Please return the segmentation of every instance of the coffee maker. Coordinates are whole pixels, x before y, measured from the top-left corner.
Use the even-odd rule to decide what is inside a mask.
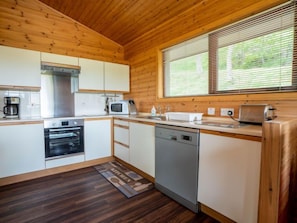
[[[4,97],[4,101],[5,105],[3,109],[3,112],[5,116],[5,118],[19,118],[19,110],[20,98],[18,97]]]

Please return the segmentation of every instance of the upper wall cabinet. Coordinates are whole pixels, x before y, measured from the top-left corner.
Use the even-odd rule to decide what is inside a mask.
[[[80,91],[99,90],[104,90],[104,64],[102,61],[98,61],[89,59],[80,58],[79,60],[79,64],[81,67],[81,72],[79,76],[79,89]]]
[[[79,91],[83,92],[94,91],[117,92],[129,92],[130,88],[129,72],[129,66],[127,65],[98,61],[89,59],[79,58],[79,64],[81,67],[81,72],[79,76]]]
[[[114,92],[118,91],[123,92],[129,92],[130,88],[130,82],[129,78],[130,74],[130,70],[128,65],[119,64],[107,62],[106,61],[104,66],[105,76],[105,90],[108,91]]]
[[[40,70],[40,52],[3,46],[0,46],[0,87],[9,89],[10,88],[28,89],[35,90],[39,90],[41,85]]]
[[[76,57],[73,57],[69,56],[61,55],[50,53],[46,53],[42,52],[41,55],[41,61],[56,63],[62,64],[77,65],[78,65],[79,61],[80,60]]]

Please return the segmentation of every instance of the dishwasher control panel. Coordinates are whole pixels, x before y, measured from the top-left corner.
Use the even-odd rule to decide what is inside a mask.
[[[156,137],[165,139],[182,143],[190,144],[194,145],[198,145],[199,143],[199,129],[182,128],[173,126],[161,125],[156,125],[155,131],[155,135]]]

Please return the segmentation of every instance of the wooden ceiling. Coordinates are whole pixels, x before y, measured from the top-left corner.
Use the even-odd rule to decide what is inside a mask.
[[[140,36],[185,11],[204,2],[206,0],[74,0],[39,0],[54,9],[101,34],[123,46]]]

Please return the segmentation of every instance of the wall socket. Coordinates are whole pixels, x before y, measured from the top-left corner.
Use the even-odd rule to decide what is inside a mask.
[[[208,108],[208,115],[215,115],[215,108]]]
[[[228,115],[234,116],[234,108],[221,108],[221,116],[230,116]]]

